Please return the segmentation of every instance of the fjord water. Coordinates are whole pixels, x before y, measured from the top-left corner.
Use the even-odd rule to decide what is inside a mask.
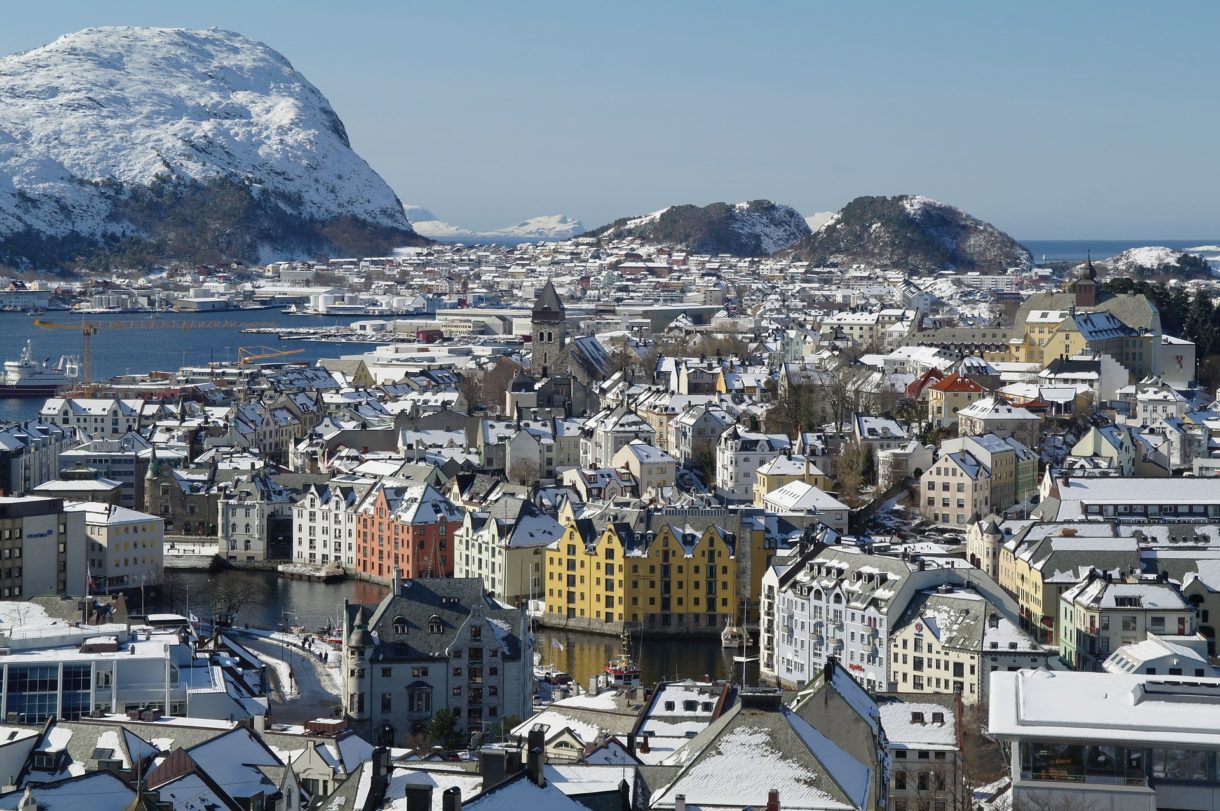
[[[255,325],[294,327],[345,325],[359,319],[286,315],[276,309],[181,314],[173,313],[78,314],[67,312],[51,312],[34,316],[17,312],[0,312],[0,361],[16,358],[27,339],[33,341],[34,357],[55,363],[62,355],[81,355],[82,337],[80,329],[45,329],[34,326],[35,319],[78,326],[84,321],[99,323],[116,321],[148,323],[148,327],[116,330],[101,329],[92,339],[94,378],[101,380],[120,374],[141,373],[153,370],[173,372],[186,365],[205,365],[210,362],[235,362],[239,346],[267,346],[274,350],[301,349],[301,353],[285,357],[284,361],[303,361],[311,364],[318,359],[367,351],[370,345],[316,341],[281,341],[274,335],[241,333],[242,328]],[[0,398],[0,420],[21,420],[36,417],[42,404],[40,399]],[[158,323],[169,322],[229,322],[235,326],[204,329],[159,328]]]

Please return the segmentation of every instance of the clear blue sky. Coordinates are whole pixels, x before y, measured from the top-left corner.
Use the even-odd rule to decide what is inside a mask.
[[[4,5],[0,53],[32,48],[78,28],[108,24],[224,27],[261,40],[280,51],[326,94],[346,125],[355,148],[407,202],[424,205],[452,223],[481,228],[503,226],[540,213],[567,213],[591,225],[676,203],[771,198],[807,213],[838,208],[858,194],[921,193],[960,206],[1021,238],[1199,238],[1220,236],[1220,60],[1217,56],[1220,2],[669,2],[306,2],[95,2],[48,2]]]

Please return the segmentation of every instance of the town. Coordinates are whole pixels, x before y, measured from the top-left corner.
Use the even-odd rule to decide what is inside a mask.
[[[1220,608],[1220,367],[1215,367],[1213,281],[1154,283],[1102,259],[1018,268],[996,275],[814,266],[794,259],[702,255],[638,239],[580,238],[512,247],[431,245],[376,259],[167,270],[163,275],[99,274],[80,284],[11,281],[4,301],[67,325],[116,309],[277,307],[353,318],[340,332],[372,343],[307,364],[284,352],[162,373],[64,380],[32,418],[0,426],[0,641],[4,730],[0,808],[71,808],[86,793],[102,808],[423,809],[882,809],[1209,808],[1220,750],[1215,620]],[[334,585],[347,596],[326,628],[250,623],[257,573]],[[728,670],[645,680],[654,647],[697,639],[728,652]],[[602,635],[618,652],[591,673],[567,673],[551,664],[565,634]],[[303,318],[263,340],[336,334]],[[188,571],[211,571],[208,593],[187,594],[174,581]]]

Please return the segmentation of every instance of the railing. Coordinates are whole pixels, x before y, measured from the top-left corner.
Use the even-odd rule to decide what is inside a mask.
[[[1039,772],[1022,771],[1020,779],[1028,781],[1065,783],[1146,787],[1148,783],[1147,776],[1115,776],[1075,774],[1062,770],[1051,769]]]

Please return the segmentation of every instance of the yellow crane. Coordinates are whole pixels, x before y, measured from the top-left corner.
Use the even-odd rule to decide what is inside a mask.
[[[245,366],[253,362],[266,359],[295,355],[304,352],[303,348],[279,350],[266,346],[244,347],[238,347],[238,366]]]
[[[78,324],[71,324],[52,322],[38,319],[33,322],[38,328],[79,331],[82,336],[82,383],[87,385],[92,383],[92,339],[99,331],[160,329],[195,330],[270,327],[274,324],[218,320],[165,319],[83,321]],[[304,351],[299,349],[286,351],[289,355]]]

